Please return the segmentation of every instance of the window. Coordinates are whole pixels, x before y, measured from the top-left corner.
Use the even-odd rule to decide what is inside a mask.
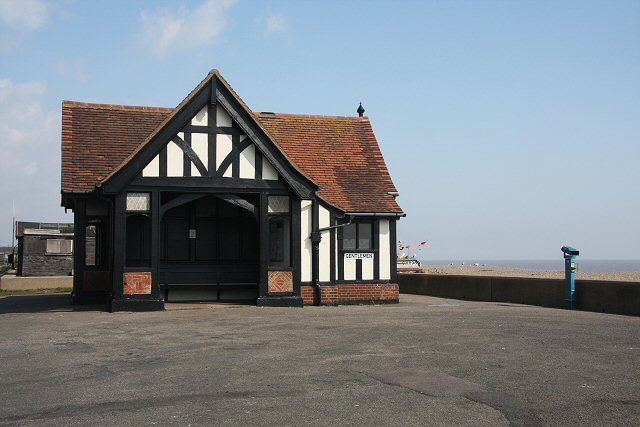
[[[277,267],[291,267],[291,243],[290,196],[268,196],[269,230],[269,265]]]
[[[150,211],[150,193],[126,193],[126,212],[128,213],[126,217],[126,242],[125,265],[129,267],[145,267],[151,265],[151,217],[145,213]]]
[[[126,212],[148,212],[150,209],[150,193],[127,193],[126,198]]]
[[[289,218],[279,216],[270,218],[269,225],[269,245],[270,243],[269,260],[271,266],[290,266],[290,223]]]
[[[290,209],[289,196],[268,196],[268,214],[279,213],[289,213]]]
[[[46,239],[46,254],[52,254],[56,255],[65,254],[72,254],[72,240],[64,239]]]
[[[132,267],[151,266],[151,220],[148,216],[142,215],[129,215],[126,220],[126,266]]]
[[[372,232],[372,222],[359,222],[357,223],[353,223],[342,228],[342,250],[368,250],[373,249]]]
[[[108,220],[109,207],[106,202],[99,200],[87,200],[85,213],[86,213],[85,239],[84,243],[85,249],[85,267],[90,267],[89,269],[97,270],[99,266],[105,268],[108,240],[104,237],[108,235],[107,229],[109,221]]]
[[[85,228],[85,266],[95,266],[99,265],[101,236],[100,235],[100,228],[96,225],[90,225]]]

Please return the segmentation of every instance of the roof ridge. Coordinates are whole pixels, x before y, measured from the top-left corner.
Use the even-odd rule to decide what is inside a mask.
[[[351,116],[329,115],[307,114],[285,113],[266,112],[253,112],[254,115],[258,117],[263,117],[267,118],[271,116],[279,117],[280,116],[289,117],[312,118],[324,119],[328,118],[332,119],[336,119],[355,120],[360,121],[369,120],[368,116],[358,117],[360,116]]]
[[[87,102],[73,101],[67,100],[63,100],[63,108],[68,107],[77,107],[91,109],[116,110],[127,111],[148,111],[169,112],[175,109],[174,108],[151,106],[130,105],[116,104],[91,103]]]

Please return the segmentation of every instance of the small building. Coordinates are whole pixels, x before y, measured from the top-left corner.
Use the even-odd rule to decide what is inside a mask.
[[[395,199],[398,194],[389,174],[370,123],[361,106],[356,117],[341,117],[252,112],[215,69],[175,108],[167,108],[62,102],[62,207],[73,210],[75,228],[74,303],[107,301],[111,310],[162,310],[164,302],[181,299],[216,300],[248,299],[262,306],[302,306],[308,304],[381,303],[399,302],[396,269],[396,221],[404,215]]]
[[[63,223],[47,223],[16,221],[17,254],[17,276],[67,276],[72,274],[73,268],[73,253],[74,225]]]
[[[11,265],[13,261],[12,262],[13,247],[9,246],[7,247],[0,247],[0,267],[7,267]]]

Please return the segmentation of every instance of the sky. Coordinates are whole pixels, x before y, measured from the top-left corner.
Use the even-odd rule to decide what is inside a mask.
[[[72,214],[60,207],[60,133],[62,100],[174,107],[215,67],[254,111],[354,116],[361,101],[370,119],[400,196],[397,200],[407,215],[398,223],[398,238],[406,242],[429,241],[417,257],[432,260],[497,259],[561,259],[560,246],[573,245],[585,259],[640,259],[640,1],[461,1],[265,1],[233,0],[152,1],[0,0],[0,246],[11,244],[13,205],[18,220],[72,222]]]

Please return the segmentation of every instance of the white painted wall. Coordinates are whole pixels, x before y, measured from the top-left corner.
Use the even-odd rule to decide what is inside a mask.
[[[302,200],[301,205],[301,281],[306,282],[310,282],[312,278],[311,276],[312,254],[312,246],[310,236],[312,228],[312,202],[309,200]]]
[[[345,254],[343,254],[344,260],[344,280],[355,280],[356,278],[356,260],[352,258],[347,259]]]
[[[265,157],[263,157],[262,162],[263,163],[262,168],[262,176],[263,180],[278,180],[278,174],[274,167],[271,164]]]
[[[362,280],[373,280],[374,278],[374,259],[372,258],[368,258],[366,259],[362,259]]]
[[[391,265],[390,254],[390,227],[389,220],[380,219],[379,222],[379,278],[382,280],[389,280],[390,278]]]
[[[326,231],[322,233],[322,239],[319,248],[319,282],[326,282],[330,281],[330,264],[331,260],[330,243],[330,231]],[[330,214],[328,210],[322,206],[319,206],[319,228],[324,228],[330,226]]]
[[[191,145],[193,150],[197,155],[207,170],[208,170],[208,135],[201,133],[192,133],[191,138]],[[191,176],[200,176],[198,169],[192,164],[191,171]]]
[[[206,105],[192,118],[191,123],[192,125],[207,126],[208,124],[208,110],[207,112],[208,107]]]
[[[216,116],[217,126],[220,127],[230,127],[234,124],[231,117],[227,111],[221,105],[217,104]]]
[[[232,149],[232,135],[218,134],[216,140],[217,141],[216,148],[216,171],[224,159],[228,156]],[[232,177],[232,165],[230,164],[228,168],[223,175],[225,177]]]
[[[335,258],[335,267],[336,265],[335,271],[335,275],[334,279],[337,280],[339,279],[339,267],[338,269],[339,261],[339,251],[338,232],[334,230],[335,248],[335,253],[331,255]]]
[[[144,177],[158,177],[159,175],[159,155],[156,155],[143,170],[142,175]]]
[[[251,144],[240,153],[239,164],[240,168],[239,173],[240,178],[251,179],[255,179],[255,145]],[[246,138],[246,136],[241,136],[240,141]]]
[[[167,146],[167,177],[180,177],[184,176],[184,156],[183,152],[179,146],[173,142],[169,142]],[[182,133],[177,134],[180,138],[184,138],[184,134]]]

